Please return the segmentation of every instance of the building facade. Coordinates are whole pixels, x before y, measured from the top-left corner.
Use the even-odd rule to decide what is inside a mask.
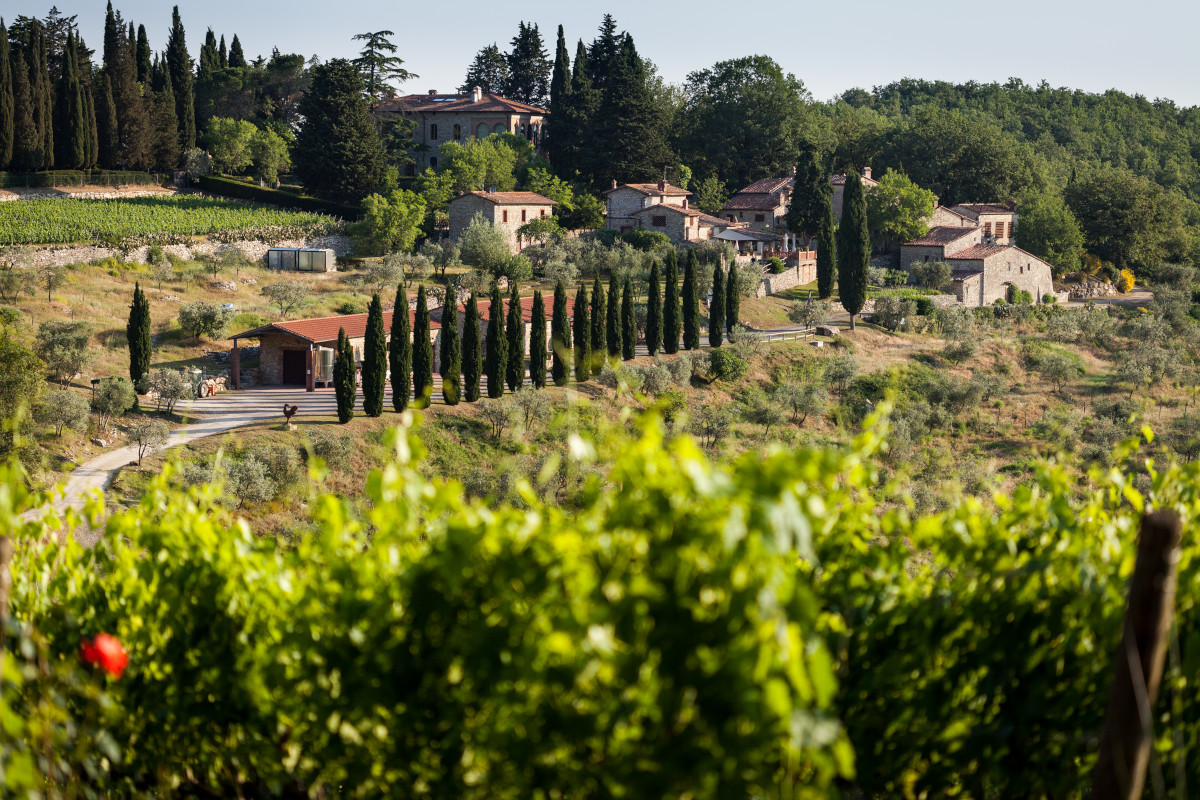
[[[984,227],[964,227],[936,226],[926,236],[901,245],[901,267],[909,270],[914,262],[944,261],[950,265],[954,293],[963,304],[970,307],[990,305],[1001,299],[1007,300],[1012,287],[1029,292],[1038,303],[1045,294],[1054,292],[1052,270],[1049,264],[1014,245],[997,243],[986,237]]]
[[[535,219],[552,215],[555,204],[552,200],[532,192],[499,192],[475,191],[458,196],[450,201],[448,213],[451,240],[457,241],[476,214],[482,215],[487,222],[503,231],[509,244],[510,252],[517,253],[523,248],[517,232],[521,226]]]
[[[657,206],[669,206],[682,209],[688,209],[690,192],[666,182],[618,185],[614,179],[610,189],[604,192],[606,204],[606,223],[608,228],[622,233],[631,231],[641,225],[640,219],[636,216],[637,212]]]
[[[980,203],[978,204],[960,204],[953,207],[952,211],[970,220],[983,230],[984,241],[1000,245],[1015,245],[1015,235],[1018,219],[1015,203],[1002,204],[996,203]]]

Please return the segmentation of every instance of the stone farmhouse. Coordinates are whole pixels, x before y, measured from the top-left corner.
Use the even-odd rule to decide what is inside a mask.
[[[481,214],[485,220],[505,233],[511,252],[520,252],[522,245],[517,232],[522,225],[539,217],[552,216],[555,202],[533,192],[516,191],[508,192],[472,191],[451,199],[448,210],[450,238],[457,241],[476,214]]]
[[[615,179],[611,188],[605,192],[606,206],[606,223],[608,228],[624,234],[638,228],[664,233],[676,244],[693,243],[710,239],[730,226],[724,219],[712,216],[690,207],[690,192],[662,181],[655,184],[631,184],[617,185]]]
[[[901,266],[908,270],[914,262],[945,261],[951,265],[954,295],[967,307],[987,306],[1000,299],[1007,299],[1010,287],[1027,291],[1039,302],[1046,293],[1054,293],[1050,264],[1011,244],[1000,244],[980,226],[935,226],[922,238],[901,245]]]
[[[842,215],[846,178],[845,174],[831,175],[830,180],[833,191],[832,196],[832,205],[835,218],[840,222]],[[864,190],[879,185],[872,177],[872,170],[871,166],[864,166],[860,177]]]
[[[403,96],[384,104],[381,110],[397,113],[416,123],[413,137],[418,146],[410,153],[415,163],[408,168],[411,175],[438,166],[438,148],[448,142],[461,142],[470,137],[484,138],[493,133],[510,133],[522,136],[532,143],[537,152],[543,153],[545,123],[549,113],[546,109],[507,99],[495,94],[482,92],[478,86],[468,94],[440,94],[434,89],[426,93]]]
[[[967,219],[975,226],[982,228],[985,240],[998,245],[1010,245],[1014,243],[1018,217],[1015,203],[1002,204],[994,203],[979,203],[977,204],[960,204],[952,207],[950,211]]]

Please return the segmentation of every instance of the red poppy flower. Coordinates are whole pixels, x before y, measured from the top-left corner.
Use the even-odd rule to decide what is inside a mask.
[[[120,678],[128,662],[128,655],[122,644],[117,638],[106,633],[99,633],[92,639],[85,638],[80,641],[80,656],[83,661],[99,666],[115,678]]]

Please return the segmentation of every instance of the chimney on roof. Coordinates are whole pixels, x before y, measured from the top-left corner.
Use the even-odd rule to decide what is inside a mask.
[[[428,96],[431,97],[436,97],[437,95],[437,90],[435,89],[432,89],[428,90]]]
[[[472,93],[473,102],[476,103],[480,102],[482,96],[482,92],[481,87],[477,86],[473,86]]]
[[[870,180],[872,176],[872,170],[870,166],[864,166],[862,172],[862,177],[865,179]]]
[[[790,174],[793,178],[797,175],[797,170],[795,165],[793,165],[790,170]]]
[[[618,183],[616,179],[612,179],[611,182],[611,187],[612,189],[616,189],[618,187]]]
[[[658,183],[658,190],[661,191],[665,191],[666,187],[666,181],[661,179]]]
[[[683,199],[683,203],[682,208],[687,209],[688,209],[688,199],[689,198],[685,197]]]

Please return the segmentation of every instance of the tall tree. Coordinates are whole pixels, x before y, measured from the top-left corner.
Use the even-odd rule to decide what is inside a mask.
[[[463,397],[468,402],[477,402],[480,397],[480,375],[482,367],[482,356],[480,342],[478,302],[473,292],[469,298],[466,306],[462,339],[462,359]],[[499,316],[494,305],[491,316]],[[489,395],[490,397],[491,377],[489,373]]]
[[[150,311],[148,300],[136,281],[126,329],[130,360],[129,373],[132,382],[136,385],[149,371],[151,354]]]
[[[117,135],[117,164],[126,169],[143,169],[151,165],[154,133],[147,101],[137,80],[133,46],[125,34],[120,34],[112,72],[112,92],[116,113]]]
[[[428,309],[425,288],[423,284],[418,288],[417,301],[413,329],[412,359],[412,377],[414,392],[414,403],[419,409],[428,406],[432,395],[433,385],[433,352],[430,328],[430,317]]]
[[[699,316],[698,305],[698,260],[694,249],[689,249],[685,269],[682,294],[683,347],[689,350],[699,349],[700,344]]]
[[[228,50],[226,44],[225,37],[222,33],[220,37],[218,52],[219,60],[219,65],[221,69],[228,68]]]
[[[531,105],[542,106],[546,105],[550,79],[551,65],[536,23],[527,24],[521,20],[517,35],[511,40],[511,49],[506,56],[508,67],[508,79],[504,87],[503,93],[506,98]]]
[[[368,308],[367,323],[364,340],[362,368],[363,396],[363,410],[367,417],[379,417],[383,413],[387,363],[386,333],[384,329],[382,303],[378,293],[374,293]]]
[[[798,237],[810,240],[818,234],[823,216],[832,194],[832,188],[816,147],[807,139],[799,144],[799,155],[795,168],[792,192],[785,220],[787,229]]]
[[[166,50],[166,61],[171,76],[172,88],[176,101],[176,113],[180,134],[180,148],[183,153],[196,145],[195,100],[193,81],[193,62],[187,49],[185,33],[177,4],[172,10],[172,22]]]
[[[622,356],[625,361],[632,360],[636,354],[637,333],[632,288],[632,279],[630,275],[626,274],[623,287],[621,304]]]
[[[709,336],[709,342],[711,347],[720,347],[723,342],[725,327],[725,290],[722,267],[718,264],[714,266],[710,300],[708,308]]]
[[[500,94],[506,86],[508,81],[508,63],[503,54],[495,43],[486,46],[477,53],[465,76],[463,84],[459,88],[459,92],[470,93],[476,85],[485,93],[493,93]]]
[[[592,375],[599,375],[606,360],[605,356],[606,348],[606,324],[607,320],[605,296],[600,280],[598,271],[594,278],[591,296],[590,329],[589,357]]]
[[[88,151],[87,164],[91,167],[95,167],[99,161],[99,134],[95,104],[95,89],[97,73],[93,70],[88,49],[81,38],[78,43],[77,54],[79,60],[78,71],[85,106],[86,122],[88,133]]]
[[[88,132],[86,128],[86,104],[77,71],[78,65],[73,34],[68,34],[62,68],[55,99],[55,111],[54,116],[56,153],[55,162],[59,169],[81,169],[87,166],[88,146]]]
[[[610,274],[606,306],[606,338],[607,352],[610,359],[615,359],[621,355],[622,350],[620,314],[620,287],[617,274],[614,269]]]
[[[357,392],[356,379],[356,368],[354,352],[349,339],[346,334],[344,328],[339,328],[334,367],[334,377],[335,397],[339,422],[344,425],[353,419],[355,402]]]
[[[7,28],[0,18],[0,170],[7,170],[13,158],[15,132],[15,119],[14,82]]]
[[[847,173],[843,199],[843,210],[837,236],[837,253],[839,298],[842,305],[849,314],[851,331],[855,329],[855,317],[861,310],[866,300],[867,276],[871,251],[864,192],[859,174],[852,170]]]
[[[651,94],[645,65],[634,45],[632,37],[625,35],[620,53],[617,68],[607,89],[603,91],[598,113],[594,120],[597,155],[603,162],[592,166],[597,168],[591,176],[593,183],[602,183],[607,175],[621,175],[626,182],[649,181],[660,179],[664,168],[675,160],[666,139],[662,107]]]
[[[738,269],[736,262],[730,264],[729,270],[725,278],[725,284],[726,292],[724,300],[725,304],[725,322],[727,331],[732,332],[735,326],[739,325],[740,309],[740,285]]]
[[[577,175],[589,177],[599,172],[598,161],[594,154],[591,137],[587,135],[599,107],[600,95],[593,87],[588,72],[588,53],[583,41],[578,41],[571,76],[571,92],[563,97],[560,108],[553,112],[550,120],[551,138],[557,137],[557,142],[554,146],[554,165],[557,173],[570,178]]]
[[[591,374],[591,355],[590,351],[591,335],[588,319],[588,291],[585,283],[580,283],[574,303],[573,319],[574,333],[574,368],[576,381],[580,383],[588,382]]]
[[[556,163],[558,159],[559,146],[557,136],[560,140],[566,131],[559,124],[560,116],[567,111],[569,104],[569,96],[572,92],[571,71],[570,59],[565,40],[563,25],[558,25],[556,53],[550,86],[548,110],[550,114],[547,124],[546,146],[552,163]]]
[[[1052,264],[1056,276],[1072,272],[1079,268],[1083,251],[1084,237],[1077,220],[1060,195],[1045,192],[1029,194],[1023,198],[1019,206],[1020,216],[1016,242],[1021,248]]]
[[[519,293],[516,280],[510,280],[510,293],[508,310],[505,328],[507,341],[507,355],[505,375],[509,390],[514,392],[520,389],[524,383],[525,363],[525,330]]]
[[[594,86],[597,91],[604,91],[608,89],[619,66],[623,36],[617,32],[617,24],[612,14],[606,13],[603,18],[597,35],[588,50],[586,64]]]
[[[553,304],[553,314],[551,322],[551,338],[552,362],[551,373],[554,383],[559,386],[565,386],[569,379],[571,359],[571,327],[567,309],[567,294],[563,283],[559,280],[555,289]]]
[[[663,301],[661,291],[660,273],[658,261],[656,259],[652,264],[648,280],[647,313],[645,339],[649,355],[653,357],[658,353],[662,343],[663,317]]]
[[[161,63],[153,70],[155,88],[153,93],[147,92],[145,97],[149,100],[153,133],[153,145],[152,152],[155,168],[164,172],[171,172],[179,166],[182,160],[182,156],[179,146],[179,134],[175,100],[171,83],[164,67]]]
[[[147,32],[144,25],[139,25],[137,29],[136,48],[136,69],[138,82],[145,85],[151,80],[152,52],[149,44]]]
[[[41,168],[40,153],[41,142],[34,119],[34,108],[26,62],[21,50],[14,50],[12,64],[14,107],[14,125],[12,166],[15,170],[31,172]]]
[[[666,354],[673,354],[679,350],[681,327],[680,306],[677,257],[675,249],[671,248],[667,253],[665,263],[666,279],[663,316],[663,349]]]
[[[832,205],[832,195],[825,197],[823,210],[818,233],[818,247],[816,265],[818,296],[821,300],[831,298],[834,283],[836,259],[836,223]]]
[[[357,70],[348,60],[334,59],[325,64],[312,67],[310,88],[298,104],[298,113],[303,120],[293,146],[293,163],[304,187],[311,194],[336,200],[355,201],[374,192],[384,175],[384,152],[363,94],[361,79]]]
[[[443,397],[446,405],[457,405],[461,398],[461,344],[458,319],[458,306],[455,287],[447,281],[441,321],[441,345],[439,355],[439,372],[442,378]]]
[[[220,58],[215,34],[210,26],[207,30],[205,40],[200,49],[200,54],[197,64],[197,79],[201,81],[209,80],[220,67]]]
[[[1104,167],[1085,171],[1064,189],[1064,199],[1077,219],[1086,239],[1089,251],[1120,269],[1131,264],[1135,266],[1157,267],[1167,255],[1173,242],[1183,238],[1181,205],[1178,199],[1160,186],[1126,168]]]
[[[500,398],[504,393],[503,379],[507,365],[507,341],[503,311],[503,297],[498,285],[493,285],[490,305],[486,344],[487,352],[486,368],[489,398]]]
[[[390,29],[359,34],[352,37],[353,41],[363,41],[364,45],[359,57],[352,62],[359,69],[367,95],[371,98],[372,106],[395,96],[396,88],[392,82],[402,83],[412,77],[416,77],[403,68],[403,59],[396,55],[398,48],[388,37],[395,36]]]
[[[38,164],[38,169],[48,169],[54,166],[54,140],[53,101],[46,55],[46,39],[43,26],[39,20],[31,20],[27,32],[28,36],[27,51],[30,56],[30,83],[32,110],[37,142],[35,159]]]
[[[411,388],[413,351],[412,347],[407,294],[404,287],[401,283],[397,288],[390,331],[389,352],[390,379],[393,409],[398,412],[404,411],[408,406]]]
[[[117,114],[110,76],[103,72],[98,75],[99,86],[93,91],[98,93],[96,97],[96,119],[98,162],[103,168],[112,169],[117,168],[120,157],[120,141]]]
[[[232,38],[230,45],[228,60],[228,66],[231,68],[244,68],[248,65],[238,36],[235,34]]]
[[[109,76],[111,80],[114,76],[120,49],[123,24],[118,13],[114,11],[111,1],[107,3],[107,9],[104,27],[102,57],[104,70]]]
[[[540,290],[535,290],[532,303],[529,353],[530,357],[530,380],[535,389],[545,388],[546,382],[546,318],[542,294]]]

